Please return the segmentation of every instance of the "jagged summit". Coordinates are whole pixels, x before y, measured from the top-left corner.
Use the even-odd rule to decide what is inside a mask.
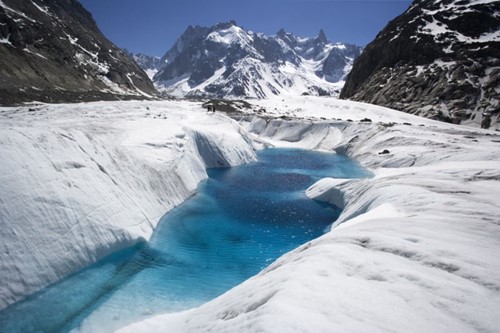
[[[281,37],[285,35],[286,35],[286,31],[283,29],[285,28],[281,28],[277,33],[276,35]]]
[[[320,29],[320,31],[316,39],[317,42],[326,44],[327,42],[328,44],[328,40],[326,35],[322,29]]]
[[[360,52],[361,48],[354,45],[329,42],[323,30],[314,38],[299,37],[280,29],[274,37],[248,31],[237,25],[235,21],[218,23],[211,27],[189,26],[172,47],[162,58],[158,72],[153,79],[158,88],[170,94],[180,96],[245,97],[262,98],[274,95],[289,94],[337,95],[343,83],[343,79],[349,70],[353,60]]]
[[[214,25],[211,29],[214,30],[228,29],[233,26],[237,26],[237,24],[235,20],[229,20],[231,21],[224,22],[220,22]]]

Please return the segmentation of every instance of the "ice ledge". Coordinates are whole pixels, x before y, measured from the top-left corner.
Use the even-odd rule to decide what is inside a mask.
[[[325,178],[320,180],[307,189],[306,195],[312,199],[329,203],[338,207],[343,208],[343,212],[339,218],[334,224],[336,230],[347,227],[373,220],[379,219],[402,218],[406,216],[401,210],[391,203],[387,202],[378,205],[374,205],[371,203],[365,206],[357,207],[355,211],[351,211],[352,209],[345,209],[348,202],[346,202],[346,194],[343,189],[344,186],[352,182],[356,182],[358,180],[346,179],[341,179]]]
[[[201,126],[195,126],[191,125],[185,128],[193,139],[199,156],[206,168],[223,167],[227,167],[239,165],[251,161],[256,160],[256,156],[252,146],[251,140],[245,132],[236,123],[223,123],[218,126],[209,128]]]
[[[329,203],[336,206],[340,208],[344,208],[345,204],[344,196],[344,192],[337,187],[348,183],[352,181],[352,179],[344,179],[324,178],[314,184],[306,190],[306,195],[312,199],[313,199]]]

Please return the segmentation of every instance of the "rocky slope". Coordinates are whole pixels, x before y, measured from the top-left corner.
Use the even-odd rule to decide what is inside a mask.
[[[144,72],[119,49],[102,35],[91,15],[75,0],[0,0],[0,104],[4,105],[35,100],[49,102],[75,101],[125,98],[150,96],[157,94],[154,87]]]
[[[408,10],[388,24],[364,50],[362,55],[356,60],[340,96],[344,98],[368,102],[427,117],[448,121],[459,118],[465,123],[480,123],[484,110],[493,110],[498,107],[500,96],[500,2],[492,0],[420,0],[413,3]],[[492,120],[496,122],[499,111],[494,111]]]
[[[354,45],[329,42],[322,30],[316,38],[301,38],[281,30],[274,37],[245,30],[232,21],[218,24],[212,27],[189,26],[173,46],[161,60],[162,66],[154,77],[154,81],[163,90],[171,94],[179,96],[242,97],[264,98],[274,95],[288,94],[338,95],[346,73],[350,70],[353,59],[359,55],[361,48]]]

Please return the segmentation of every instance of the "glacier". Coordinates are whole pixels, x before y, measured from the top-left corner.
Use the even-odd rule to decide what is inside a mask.
[[[288,253],[257,275],[202,306],[182,312],[159,315],[122,328],[118,332],[235,332],[329,332],[337,330],[351,332],[478,332],[495,332],[500,324],[497,312],[500,301],[500,263],[496,258],[500,244],[500,207],[498,203],[500,175],[500,136],[497,132],[437,122],[370,104],[309,96],[255,100],[258,109],[266,109],[265,116],[243,113],[230,119],[221,113],[207,114],[200,103],[184,101],[136,102],[104,102],[68,105],[40,105],[0,109],[1,201],[0,220],[2,224],[0,236],[2,246],[0,304],[2,308],[115,250],[149,239],[160,216],[193,193],[199,181],[206,178],[205,167],[238,165],[255,159],[254,150],[266,146],[291,147],[332,151],[354,158],[375,174],[371,179],[322,179],[308,189],[307,196],[343,207],[343,212],[327,234]],[[84,325],[79,331],[93,331]]]
[[[449,332],[496,332],[500,322],[496,314],[500,300],[500,263],[495,259],[499,246],[499,221],[500,207],[497,201],[500,177],[500,136],[495,132],[444,124],[391,110],[366,104],[310,97],[286,102],[290,110],[279,107],[281,100],[259,102],[277,116],[303,109],[304,116],[290,121],[275,118],[269,121],[250,117],[241,120],[262,144],[313,149],[331,149],[356,159],[375,173],[374,179],[350,180],[323,179],[306,191],[310,197],[340,205],[345,209],[327,234],[285,255],[259,274],[214,300],[194,309],[178,313],[160,315],[121,329],[120,333],[141,331],[156,332],[277,332]],[[359,122],[368,117],[372,122]]]

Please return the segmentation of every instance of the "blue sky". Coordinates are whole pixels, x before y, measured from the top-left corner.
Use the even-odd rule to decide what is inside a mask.
[[[412,0],[236,0],[80,0],[84,7],[90,11],[104,34],[118,46],[134,52],[140,52],[151,55],[162,56],[189,25],[211,26],[219,22],[234,20],[245,29],[268,34],[274,34],[281,28],[300,36],[316,36],[320,29],[324,30],[328,38],[334,42],[346,42],[362,45],[368,44],[386,24],[409,7]]]

